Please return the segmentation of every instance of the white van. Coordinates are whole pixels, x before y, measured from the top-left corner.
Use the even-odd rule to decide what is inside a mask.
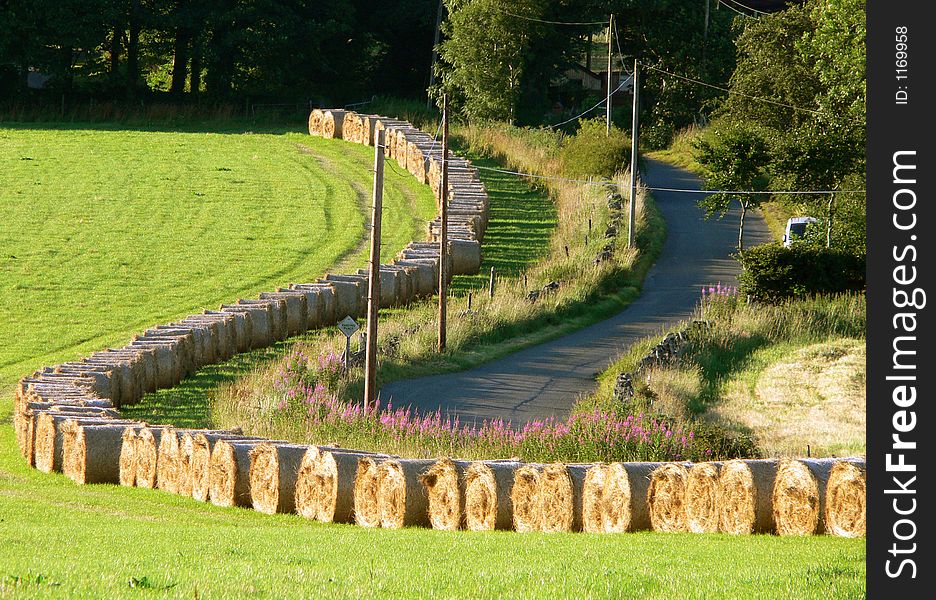
[[[788,219],[783,237],[783,243],[784,247],[789,247],[797,239],[803,239],[808,225],[817,222],[816,218],[806,216],[804,217],[793,217]]]

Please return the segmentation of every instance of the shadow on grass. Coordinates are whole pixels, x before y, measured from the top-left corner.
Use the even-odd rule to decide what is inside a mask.
[[[200,370],[194,375],[182,381],[178,386],[148,394],[137,405],[121,407],[121,412],[124,417],[148,422],[154,424],[171,424],[178,427],[195,428],[207,428],[212,426],[210,405],[212,396],[221,385],[231,382],[281,356],[295,343],[296,339],[286,340],[273,346],[236,355],[225,363],[207,366]]]
[[[489,221],[482,244],[482,262],[479,274],[455,276],[450,289],[455,293],[463,294],[488,286],[491,266],[495,268],[496,276],[517,276],[525,269],[534,264],[547,253],[551,236],[557,222],[555,207],[546,192],[534,188],[518,177],[497,172],[480,170],[480,176],[489,194]],[[467,154],[475,165],[487,167],[501,167],[494,159]]]

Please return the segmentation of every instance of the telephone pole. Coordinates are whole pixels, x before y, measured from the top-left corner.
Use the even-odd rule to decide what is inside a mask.
[[[612,53],[613,19],[613,12],[609,18],[608,41],[608,63],[606,109],[606,135],[610,137],[611,127],[612,97]]]
[[[448,193],[448,141],[449,119],[447,94],[443,94],[442,130],[442,154],[440,192],[440,229],[439,266],[438,349],[439,353],[446,349],[446,325],[447,291],[448,287],[447,276],[448,249],[447,244],[447,215]]]
[[[366,353],[365,372],[364,409],[374,405],[376,398],[377,339],[378,314],[380,299],[380,261],[382,196],[384,173],[384,157],[385,131],[382,129],[376,132],[375,149],[375,173],[373,195],[373,206],[370,248],[368,288],[368,303],[366,333]]]
[[[628,239],[627,247],[631,248],[635,247],[635,218],[637,187],[639,120],[639,63],[636,57],[634,61],[633,82],[633,104],[632,113],[630,183],[629,216]]]

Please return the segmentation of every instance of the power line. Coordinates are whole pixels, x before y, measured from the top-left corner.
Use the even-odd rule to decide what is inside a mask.
[[[546,126],[549,128],[556,128],[582,117],[606,103],[606,99],[602,99],[599,103],[588,109],[582,113],[559,123]],[[622,80],[617,88],[610,93],[613,95],[622,89],[629,79]]]
[[[680,188],[654,187],[642,185],[642,188],[651,191],[678,192],[713,195],[718,194],[753,195],[758,194],[785,195],[801,195],[843,193],[866,193],[866,190],[820,190],[798,191],[766,190],[761,191],[741,190],[704,190]],[[477,169],[538,179],[553,180],[592,185],[605,185],[609,184],[618,185],[616,181],[605,179],[591,180],[567,178],[558,176],[548,176],[477,165],[472,166]]]
[[[741,11],[726,3],[721,0],[718,0],[718,3],[725,6],[730,10],[734,12],[739,15],[748,18],[755,19],[757,18],[753,16]]]
[[[766,15],[770,13],[763,11],[747,5],[737,0],[728,0],[733,4],[741,7],[747,10],[749,10],[755,14],[760,15]],[[718,1],[724,2],[724,0],[720,0]]]
[[[670,72],[655,66],[641,63],[645,67],[677,78],[731,94],[735,94],[742,97],[761,102],[812,114],[818,116],[829,116],[824,113],[814,110],[796,106],[761,97],[753,96],[725,87],[720,86]]]
[[[557,25],[582,26],[604,25],[604,21],[598,22],[568,22],[545,20],[525,16],[512,13],[502,9],[495,7],[495,10],[509,16],[529,21]]]

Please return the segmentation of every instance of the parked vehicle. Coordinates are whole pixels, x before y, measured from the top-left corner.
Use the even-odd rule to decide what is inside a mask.
[[[816,223],[817,219],[813,217],[805,216],[801,217],[793,217],[788,219],[783,237],[783,245],[788,248],[796,239],[802,239],[805,235],[806,230],[809,224]]]

